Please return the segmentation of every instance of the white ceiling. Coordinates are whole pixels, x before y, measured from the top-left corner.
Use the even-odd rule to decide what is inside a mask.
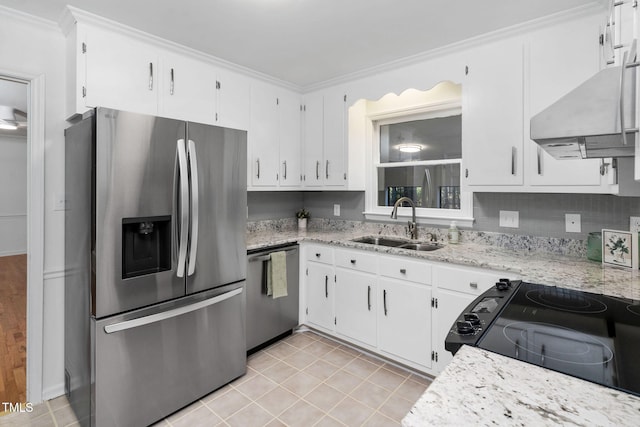
[[[50,0],[0,0],[1,5],[57,22],[66,3],[79,8],[300,86],[304,87],[413,55],[499,29],[566,10],[594,3],[603,5],[603,0],[323,0]]]

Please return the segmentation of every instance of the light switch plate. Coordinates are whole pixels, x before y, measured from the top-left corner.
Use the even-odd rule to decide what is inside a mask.
[[[333,212],[334,216],[340,216],[340,205],[338,204],[334,204],[333,207]]]
[[[637,217],[631,216],[630,219],[629,231],[633,233],[639,233],[640,231],[640,217]]]
[[[515,228],[519,228],[519,211],[502,211],[502,209],[499,213],[499,227]]]
[[[566,232],[579,233],[581,232],[581,214],[565,214],[565,228]]]
[[[53,210],[56,211],[62,211],[66,210],[67,206],[67,201],[65,197],[65,194],[61,193],[58,193],[54,194],[54,206]]]

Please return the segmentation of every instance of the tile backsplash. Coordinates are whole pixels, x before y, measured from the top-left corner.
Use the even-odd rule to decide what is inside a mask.
[[[629,230],[629,216],[640,216],[640,197],[621,197],[609,195],[577,194],[491,193],[474,193],[474,221],[473,231],[502,233],[515,235],[577,240],[585,240],[590,231],[599,231],[603,228]],[[288,218],[293,218],[296,210],[303,206],[310,210],[313,218],[333,220],[364,221],[364,192],[249,192],[249,221]],[[499,227],[499,210],[519,211],[519,228]],[[565,228],[565,217],[567,213],[581,215],[581,233],[566,233]],[[341,204],[341,217],[334,217],[333,212],[333,204]]]

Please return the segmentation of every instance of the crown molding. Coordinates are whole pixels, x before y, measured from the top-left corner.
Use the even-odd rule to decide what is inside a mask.
[[[302,87],[297,85],[254,70],[202,52],[194,49],[159,37],[95,14],[67,5],[58,22],[59,27],[67,35],[76,23],[80,23],[105,29],[129,36],[163,49],[167,49],[179,54],[186,55],[194,58],[228,70],[300,93],[302,92]]]
[[[301,89],[303,94],[343,84],[360,79],[427,61],[450,54],[465,50],[498,40],[519,35],[536,30],[598,13],[607,13],[604,5],[600,2],[585,5],[501,29],[413,55],[343,75],[321,82],[305,86]]]
[[[53,21],[42,18],[20,11],[0,5],[0,16],[5,16],[10,19],[14,20],[18,20],[24,23],[37,26],[51,30],[57,30],[59,29],[55,22]]]

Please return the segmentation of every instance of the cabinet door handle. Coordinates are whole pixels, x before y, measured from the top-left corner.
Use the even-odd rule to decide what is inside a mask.
[[[401,270],[400,268],[400,273],[402,274],[406,274],[406,269],[402,268]]]
[[[354,265],[356,264],[356,260],[355,259],[351,259],[350,262],[353,266]]]
[[[326,160],[326,172],[325,174],[327,180],[329,177],[329,160]]]
[[[517,150],[515,146],[512,147],[511,164],[511,174],[515,176],[516,174],[516,162]]]
[[[538,146],[537,149],[537,171],[538,175],[542,175],[542,155],[541,150],[542,150],[540,146]]]
[[[368,306],[368,310],[371,311],[371,287],[372,286],[368,285],[367,296]]]
[[[284,169],[283,179],[286,180],[287,178],[287,164],[286,159],[283,163]]]
[[[319,180],[319,169],[320,161],[316,161],[316,179]]]
[[[170,75],[170,95],[173,95],[174,93],[174,70],[175,69],[171,68]]]
[[[470,282],[469,286],[472,288],[477,289],[478,287],[478,283],[476,282]]]
[[[315,254],[316,258],[320,258],[321,256],[321,254],[319,253],[317,253]]]
[[[259,180],[260,176],[260,160],[259,157],[256,161],[257,165],[257,177]]]
[[[153,76],[153,64],[151,61],[149,64],[149,84],[148,88],[151,92],[153,89],[153,83],[154,85]]]
[[[328,298],[328,276],[325,276],[325,297]]]
[[[387,316],[387,298],[386,300],[387,291],[385,290],[383,290],[383,303],[384,315]]]
[[[625,127],[625,100],[624,96],[625,76],[627,65],[627,61],[628,53],[635,51],[636,40],[633,40],[631,49],[623,54],[622,65],[621,69],[620,82],[619,110],[620,121],[622,142],[626,146],[627,144],[627,130]]]

